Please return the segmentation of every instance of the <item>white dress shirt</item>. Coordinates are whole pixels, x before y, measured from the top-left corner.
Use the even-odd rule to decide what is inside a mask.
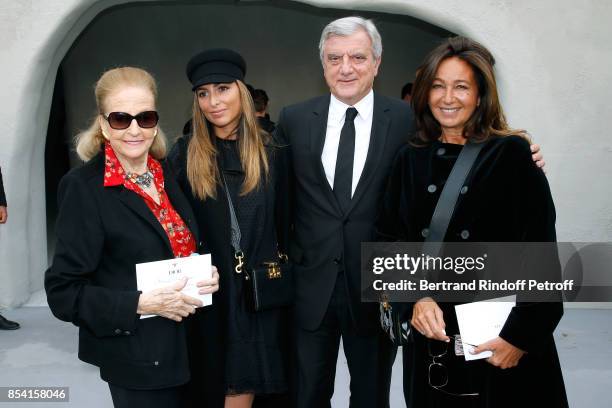
[[[373,92],[371,89],[368,94],[353,106],[358,113],[354,120],[355,128],[355,147],[352,177],[352,185],[351,196],[354,194],[366,161],[369,145],[372,126],[373,110]],[[322,162],[329,185],[333,188],[336,163],[341,131],[345,121],[346,110],[351,106],[339,101],[332,93],[330,101],[325,141],[321,157]]]

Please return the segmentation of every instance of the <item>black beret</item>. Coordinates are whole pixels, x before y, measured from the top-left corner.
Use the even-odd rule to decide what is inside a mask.
[[[186,69],[187,76],[192,84],[192,90],[196,90],[200,86],[211,83],[228,83],[237,80],[243,81],[246,71],[246,63],[242,56],[233,50],[227,49],[211,49],[198,53],[189,60]]]

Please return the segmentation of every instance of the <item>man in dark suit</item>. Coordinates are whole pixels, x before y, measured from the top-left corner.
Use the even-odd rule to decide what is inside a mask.
[[[0,170],[0,224],[6,223],[8,216],[7,207],[7,203],[3,185],[1,169]],[[11,321],[7,319],[0,315],[0,330],[15,330],[20,328],[20,326],[17,322]]]
[[[360,302],[360,243],[371,241],[378,204],[393,157],[412,131],[413,119],[410,106],[398,100],[390,99],[373,92],[372,87],[381,62],[382,46],[380,35],[372,22],[359,17],[348,17],[331,22],[323,31],[319,47],[325,79],[332,93],[282,109],[276,134],[291,145],[294,179],[294,243],[292,252],[296,273],[297,406],[302,407],[329,407],[333,392],[336,362],[341,337],[351,377],[350,407],[387,407],[390,376],[389,356],[391,347],[379,328],[378,304]]]

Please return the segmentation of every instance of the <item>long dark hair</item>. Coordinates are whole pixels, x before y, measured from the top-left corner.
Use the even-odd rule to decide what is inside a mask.
[[[427,55],[422,65],[418,68],[412,94],[412,104],[415,114],[417,130],[416,135],[417,141],[430,142],[438,139],[442,133],[440,125],[433,115],[429,106],[429,95],[439,67],[442,62],[449,58],[456,57],[467,63],[472,69],[477,85],[480,102],[466,124],[463,130],[463,135],[466,139],[476,141],[484,141],[493,136],[501,136],[518,135],[527,138],[527,133],[523,130],[510,128],[507,123],[499,99],[494,70],[495,60],[492,54],[482,45],[466,37],[458,36],[446,40]]]

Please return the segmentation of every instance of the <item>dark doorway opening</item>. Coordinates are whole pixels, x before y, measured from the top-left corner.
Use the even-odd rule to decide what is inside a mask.
[[[383,38],[383,60],[375,85],[375,91],[399,98],[402,86],[413,79],[415,70],[425,54],[442,39],[452,33],[409,16],[382,13],[318,8],[300,3],[283,1],[225,1],[197,2],[158,1],[129,3],[108,8],[95,17],[74,42],[59,66],[55,86],[47,136],[45,155],[48,249],[49,258],[53,255],[55,244],[54,225],[57,214],[56,196],[59,180],[70,168],[80,164],[74,153],[72,141],[78,131],[87,128],[96,112],[92,87],[102,72],[113,67],[130,65],[145,68],[156,76],[159,88],[160,125],[168,136],[170,144],[180,135],[184,124],[190,118],[191,89],[183,71],[190,56],[205,48],[227,47],[239,50],[248,62],[246,81],[256,88],[265,89],[270,99],[269,112],[272,120],[276,122],[278,113],[284,106],[327,92],[318,55],[318,44],[321,29],[333,19],[357,14],[374,20]]]
[[[57,216],[58,209],[57,200],[57,194],[59,183],[64,174],[68,172],[70,168],[70,161],[69,157],[70,145],[70,133],[66,126],[66,117],[64,85],[64,78],[61,65],[57,71],[52,100],[45,147],[45,182],[47,233],[47,252],[50,261],[54,252],[55,244],[55,223]]]

